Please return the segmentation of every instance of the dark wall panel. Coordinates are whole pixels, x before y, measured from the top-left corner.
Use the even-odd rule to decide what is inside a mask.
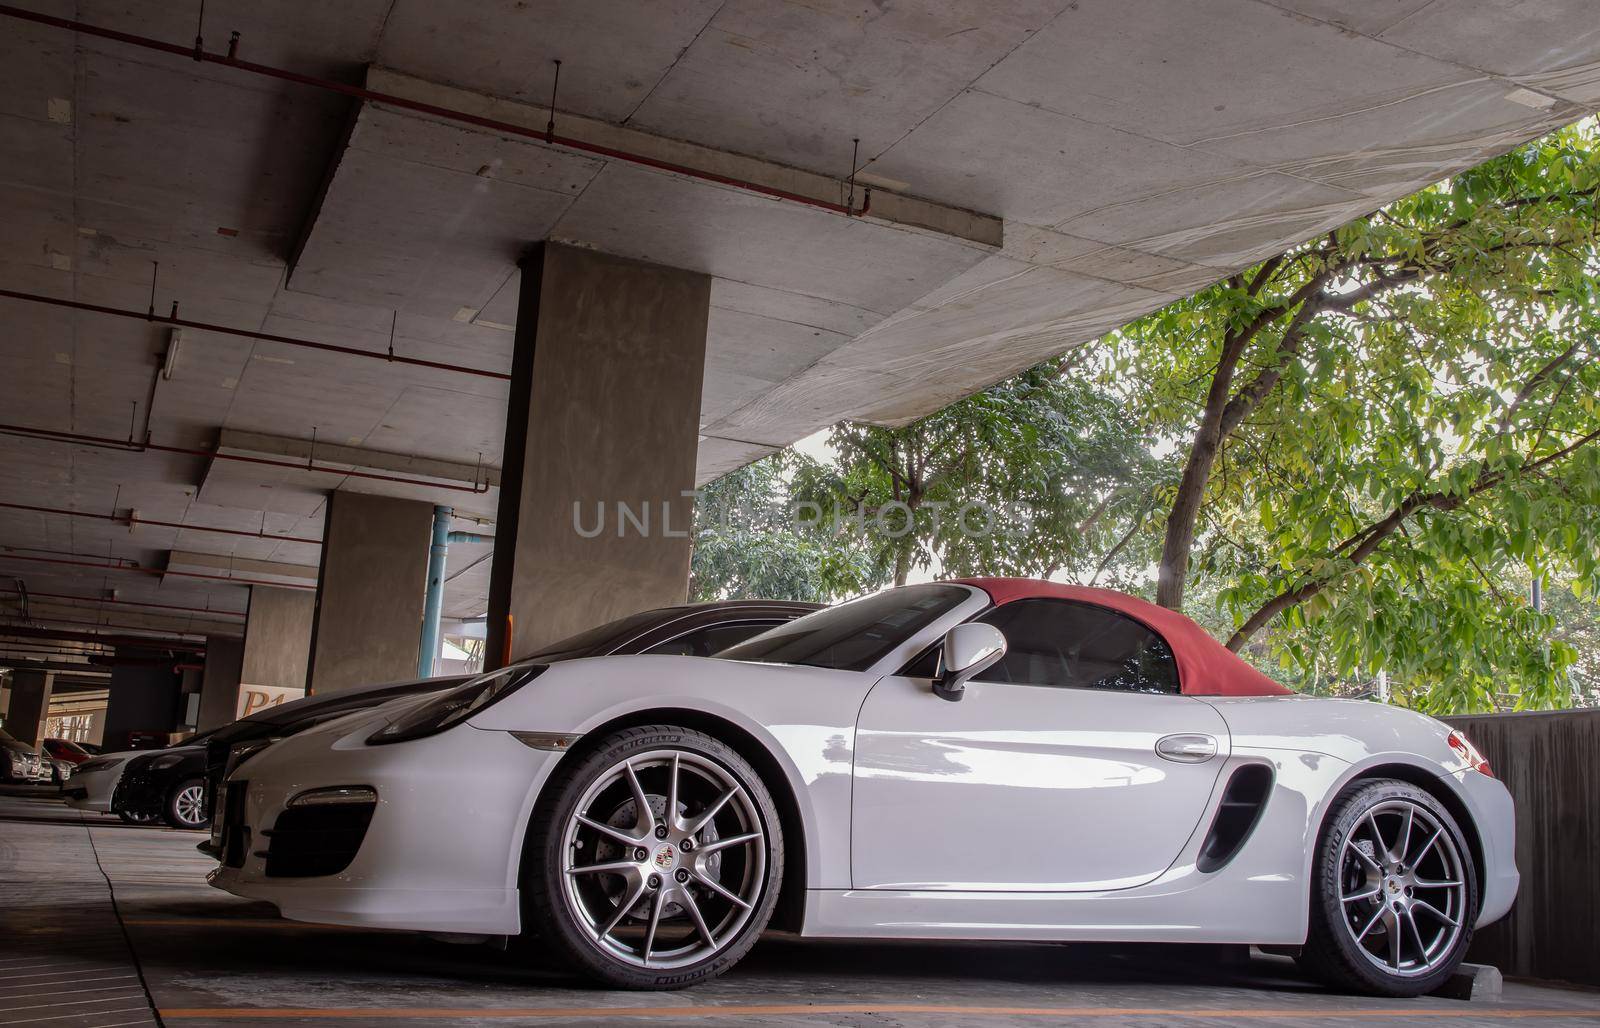
[[[1517,900],[1509,916],[1479,932],[1468,959],[1497,966],[1508,975],[1600,985],[1600,811],[1600,709],[1456,717],[1445,719],[1468,735],[1489,761],[1492,769],[1512,793],[1517,805],[1517,860],[1522,879]]]

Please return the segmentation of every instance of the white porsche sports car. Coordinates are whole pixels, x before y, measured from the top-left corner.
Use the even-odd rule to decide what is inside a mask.
[[[225,782],[221,860],[210,881],[237,895],[271,901],[290,919],[473,935],[537,934],[580,969],[614,986],[672,988],[704,980],[735,964],[770,921],[818,937],[1248,943],[1297,949],[1305,965],[1340,987],[1405,996],[1435,989],[1460,961],[1475,927],[1503,916],[1517,891],[1511,798],[1466,738],[1424,715],[1374,703],[1296,697],[1243,662],[1185,617],[1119,593],[1026,580],[991,579],[904,586],[796,619],[711,658],[634,655],[506,667],[436,697],[403,699],[311,729],[252,756]]]

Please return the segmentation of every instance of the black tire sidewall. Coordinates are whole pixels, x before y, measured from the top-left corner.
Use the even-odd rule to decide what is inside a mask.
[[[547,782],[530,824],[522,877],[525,894],[523,934],[537,933],[556,954],[580,972],[613,987],[633,989],[680,989],[723,973],[748,951],[769,921],[781,887],[784,867],[782,829],[773,798],[759,773],[729,745],[699,731],[667,725],[650,725],[613,732],[582,752],[570,755]],[[567,907],[563,892],[563,831],[586,787],[600,774],[629,755],[655,749],[682,749],[715,761],[739,781],[756,806],[767,842],[766,871],[761,896],[739,935],[716,953],[690,966],[652,972],[611,959],[595,947]]]
[[[1455,818],[1436,798],[1415,785],[1395,779],[1379,779],[1352,784],[1335,800],[1314,857],[1310,903],[1310,928],[1302,962],[1334,986],[1367,993],[1397,997],[1419,996],[1437,990],[1455,971],[1472,941],[1474,920],[1479,909],[1478,874],[1472,852]],[[1466,920],[1449,959],[1427,976],[1401,977],[1385,973],[1371,963],[1345,927],[1339,891],[1340,863],[1343,844],[1371,807],[1390,800],[1403,800],[1426,808],[1450,834],[1467,879]]]
[[[187,824],[179,818],[177,812],[177,799],[181,792],[192,786],[203,786],[203,780],[199,778],[190,778],[179,782],[168,793],[164,809],[164,819],[171,827],[187,830],[198,830],[203,829],[210,819],[204,818],[197,824]]]

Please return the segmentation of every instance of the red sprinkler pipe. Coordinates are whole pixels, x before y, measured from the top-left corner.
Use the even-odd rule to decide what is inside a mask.
[[[217,450],[162,445],[147,441],[142,443],[114,438],[0,423],[0,434],[72,443],[131,452],[153,451],[278,467],[437,489],[482,494],[490,490],[487,481],[480,485],[456,485],[430,480],[335,468],[319,467],[314,464],[222,453]]]
[[[102,645],[123,645],[133,647],[138,646],[202,652],[205,644],[169,639],[156,639],[133,636],[123,636],[40,628],[23,625],[12,625],[0,624],[0,636],[47,639],[60,641],[90,643]],[[168,633],[178,635],[195,633]]]
[[[29,598],[68,600],[92,604],[113,604],[124,606],[144,607],[211,616],[245,619],[247,614],[210,608],[196,608],[187,606],[144,601],[125,600],[106,597],[83,596],[74,594],[59,594],[29,590],[26,594]],[[0,593],[15,595],[24,595],[21,590],[5,588],[0,588]]]
[[[275,67],[241,60],[234,56],[206,51],[199,45],[176,44],[0,4],[0,15],[93,36],[201,62],[214,63],[246,72],[309,86],[525,138],[669,172],[854,217],[869,213],[872,193],[866,189],[860,209],[740,179],[555,134],[551,129],[538,130],[336,81],[311,76]]]
[[[321,540],[309,538],[228,529],[142,518],[134,515],[127,517],[0,501],[0,508],[109,521],[126,525],[144,525],[239,536],[249,538],[314,545],[321,546]]]
[[[371,358],[388,362],[509,381],[510,374],[465,366],[395,355],[386,353],[185,319],[175,315],[166,316],[147,311],[119,308],[7,289],[0,289],[0,297],[55,306],[83,312],[130,318],[161,325],[222,334],[352,356]],[[8,12],[0,5],[0,15]]]
[[[161,635],[175,634],[180,635],[204,635],[208,626],[202,625],[191,619],[189,628],[182,630],[175,630],[146,626],[116,624],[106,621],[89,620],[41,615],[34,615],[22,621],[30,625],[70,625],[98,629],[115,629],[121,631],[146,632]]]
[[[174,576],[219,581],[242,585],[257,585],[306,590],[315,590],[315,586],[293,584],[275,581],[234,577],[233,576],[150,568],[135,564],[109,564],[83,560],[71,560],[64,557],[41,557],[8,552],[0,552],[0,561],[15,560],[46,564],[81,567],[99,570],[139,573],[156,576]],[[80,557],[88,555],[69,554],[68,557]]]

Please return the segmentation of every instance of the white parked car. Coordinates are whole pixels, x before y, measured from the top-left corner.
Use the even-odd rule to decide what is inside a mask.
[[[1341,987],[1398,996],[1434,989],[1459,963],[1475,927],[1503,916],[1517,891],[1511,798],[1468,741],[1437,720],[1382,704],[1296,697],[1240,660],[1185,617],[1118,593],[1032,581],[992,579],[900,587],[800,618],[712,657],[605,657],[503,668],[434,698],[401,700],[303,732],[248,759],[225,783],[218,888],[274,903],[290,919],[490,936],[537,932],[580,969],[615,986],[673,988],[709,978],[737,962],[771,920],[816,937],[1205,942],[1297,947],[1306,966]]]
[[[67,805],[76,809],[110,814],[112,797],[127,762],[136,757],[147,755],[150,750],[117,752],[95,756],[76,767],[70,780],[63,789],[63,797]]]

